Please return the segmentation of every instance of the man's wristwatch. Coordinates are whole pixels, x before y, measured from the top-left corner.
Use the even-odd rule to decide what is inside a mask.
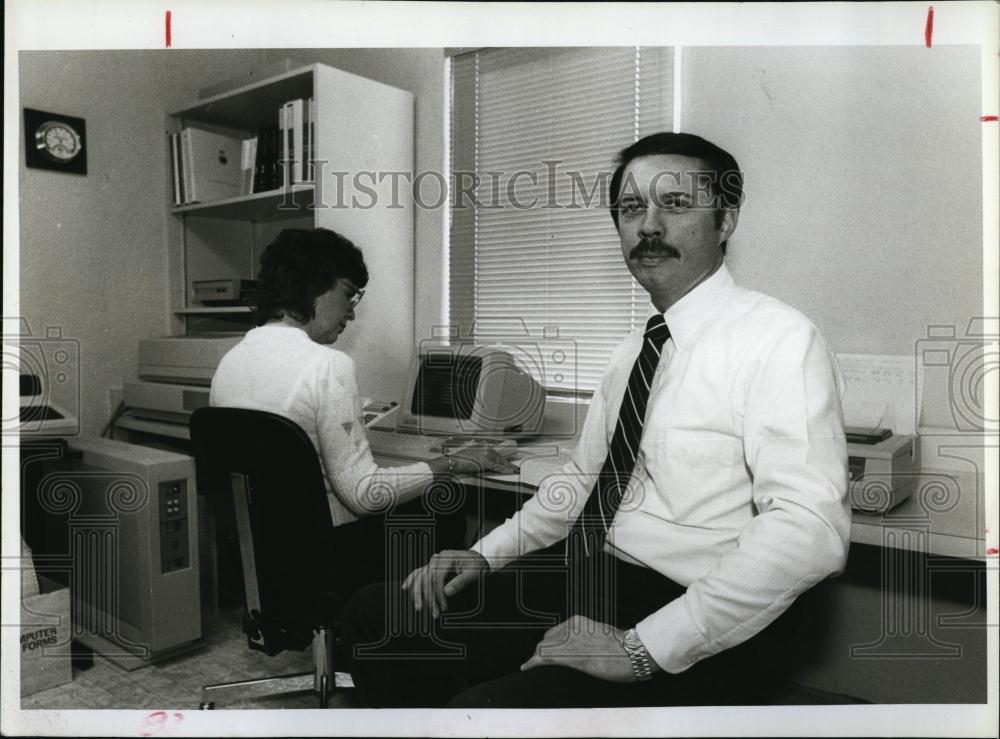
[[[621,643],[629,658],[634,673],[639,681],[647,681],[652,679],[653,670],[652,661],[648,652],[639,637],[635,628],[630,628],[625,633]]]

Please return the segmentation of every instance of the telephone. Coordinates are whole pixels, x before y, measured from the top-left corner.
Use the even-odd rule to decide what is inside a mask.
[[[363,406],[362,413],[363,424],[365,428],[370,428],[393,414],[398,408],[397,402],[386,402],[372,401],[366,399]]]

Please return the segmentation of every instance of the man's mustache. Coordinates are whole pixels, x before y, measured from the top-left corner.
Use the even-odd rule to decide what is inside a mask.
[[[647,256],[665,256],[679,259],[681,256],[680,252],[674,247],[658,239],[642,238],[629,253],[629,259],[638,259]]]

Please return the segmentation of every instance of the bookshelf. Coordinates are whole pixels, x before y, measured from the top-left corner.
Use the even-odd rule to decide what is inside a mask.
[[[283,228],[330,228],[352,240],[363,251],[371,278],[355,321],[336,344],[354,358],[364,394],[374,397],[395,396],[403,379],[413,345],[413,205],[406,179],[393,190],[393,177],[378,179],[381,172],[413,173],[413,94],[321,64],[311,64],[196,101],[166,116],[167,134],[192,126],[241,138],[254,137],[261,126],[277,124],[278,110],[287,100],[314,99],[316,181],[247,195],[174,206],[170,156],[167,160],[168,253],[170,333],[181,334],[221,331],[244,332],[252,326],[253,310],[242,306],[209,307],[193,301],[194,281],[255,277],[260,254]],[[359,176],[364,191],[354,188]]]
[[[285,188],[242,196],[173,207],[172,212],[175,216],[188,214],[210,218],[241,221],[252,220],[279,220],[307,215],[306,211],[314,201],[314,185],[300,184]],[[289,211],[294,208],[294,213]]]

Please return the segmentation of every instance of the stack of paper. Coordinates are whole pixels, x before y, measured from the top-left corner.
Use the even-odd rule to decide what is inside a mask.
[[[845,384],[842,402],[846,425],[873,432],[877,429],[889,429],[895,434],[913,435],[919,412],[916,390],[916,371],[914,358],[909,356],[838,354],[837,357]]]

